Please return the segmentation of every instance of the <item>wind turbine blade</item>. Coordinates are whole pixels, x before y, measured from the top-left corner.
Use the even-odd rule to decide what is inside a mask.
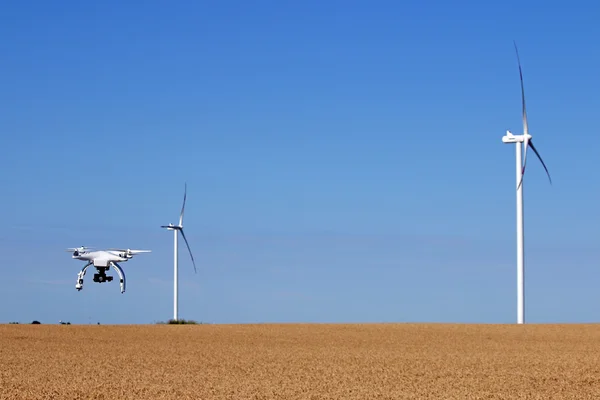
[[[182,226],[185,205],[187,192],[187,183],[185,183],[184,196],[183,203],[180,215],[179,226]]]
[[[192,254],[189,244],[184,233],[183,229],[179,229],[185,242],[192,260],[194,268],[195,273],[197,273],[197,272],[193,255]]]
[[[522,100],[522,117],[523,123],[524,145],[524,149],[521,181],[518,183],[517,189],[521,186],[525,172],[527,157],[527,151],[529,139],[528,136],[528,125],[526,107],[524,86],[522,70],[517,46],[514,40],[514,45],[516,53],[518,64],[519,69]]]
[[[532,149],[542,164],[546,172],[550,182],[551,185],[552,183],[552,181],[548,170],[546,166],[539,153],[533,144],[532,140],[530,140],[529,143],[529,145]]]

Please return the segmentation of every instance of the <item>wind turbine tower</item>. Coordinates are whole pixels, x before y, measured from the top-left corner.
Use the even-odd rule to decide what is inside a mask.
[[[521,85],[523,131],[523,135],[513,135],[509,130],[502,139],[503,143],[516,145],[516,221],[517,229],[516,233],[517,239],[517,324],[524,324],[524,215],[523,192],[523,178],[525,173],[527,149],[531,148],[542,164],[551,183],[552,183],[551,177],[545,164],[537,150],[533,144],[532,137],[528,132],[528,128],[525,99],[522,71],[517,47],[515,42],[515,48],[519,69]]]
[[[191,258],[194,268],[194,272],[197,273],[195,263],[190,247],[183,230],[183,221],[185,205],[186,201],[187,189],[187,184],[185,184],[183,204],[180,215],[179,224],[177,225],[170,224],[161,226],[161,228],[165,228],[174,232],[174,316],[173,318],[176,322],[178,319],[178,236],[180,232],[185,242]]]

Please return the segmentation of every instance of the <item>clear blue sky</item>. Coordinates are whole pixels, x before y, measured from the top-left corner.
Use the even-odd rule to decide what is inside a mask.
[[[188,204],[184,225],[199,267],[197,276],[180,241],[180,317],[216,323],[257,322],[516,322],[515,199],[515,149],[500,142],[506,130],[521,132],[520,91],[513,39],[518,43],[523,65],[531,133],[554,179],[551,187],[540,164],[532,157],[525,183],[526,259],[526,318],[528,322],[579,322],[600,320],[600,247],[600,181],[598,177],[600,54],[598,48],[600,7],[596,2],[356,1],[309,1],[297,2],[263,1],[204,1],[5,2],[0,8],[0,202],[2,268],[0,321],[96,323],[148,323],[172,317],[172,234],[158,227],[178,220],[184,183],[188,182]],[[152,249],[124,264],[129,290],[121,296],[117,282],[94,284],[88,272],[83,292],[73,287],[82,264],[64,250],[79,245]]]

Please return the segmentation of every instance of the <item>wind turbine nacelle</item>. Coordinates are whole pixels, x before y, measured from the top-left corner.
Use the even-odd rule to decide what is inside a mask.
[[[502,142],[505,143],[518,143],[523,141],[524,140],[519,140],[520,138],[516,136],[512,135],[508,135],[503,137],[502,138]]]
[[[508,130],[506,135],[502,137],[502,142],[505,143],[523,143],[525,139],[525,135],[514,135],[509,131]],[[527,138],[531,140],[532,136],[528,134]]]

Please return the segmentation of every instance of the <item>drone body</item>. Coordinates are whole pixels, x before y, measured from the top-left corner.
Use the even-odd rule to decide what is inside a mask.
[[[76,288],[79,292],[83,287],[83,278],[86,274],[87,268],[93,265],[97,271],[92,280],[98,283],[109,282],[113,280],[113,276],[107,276],[106,273],[112,266],[120,277],[120,283],[121,293],[125,293],[126,284],[124,271],[117,262],[126,262],[137,254],[150,252],[150,250],[113,249],[94,251],[89,251],[89,248],[83,246],[79,248],[71,248],[66,250],[74,252],[71,258],[88,262],[86,264],[78,274]]]

